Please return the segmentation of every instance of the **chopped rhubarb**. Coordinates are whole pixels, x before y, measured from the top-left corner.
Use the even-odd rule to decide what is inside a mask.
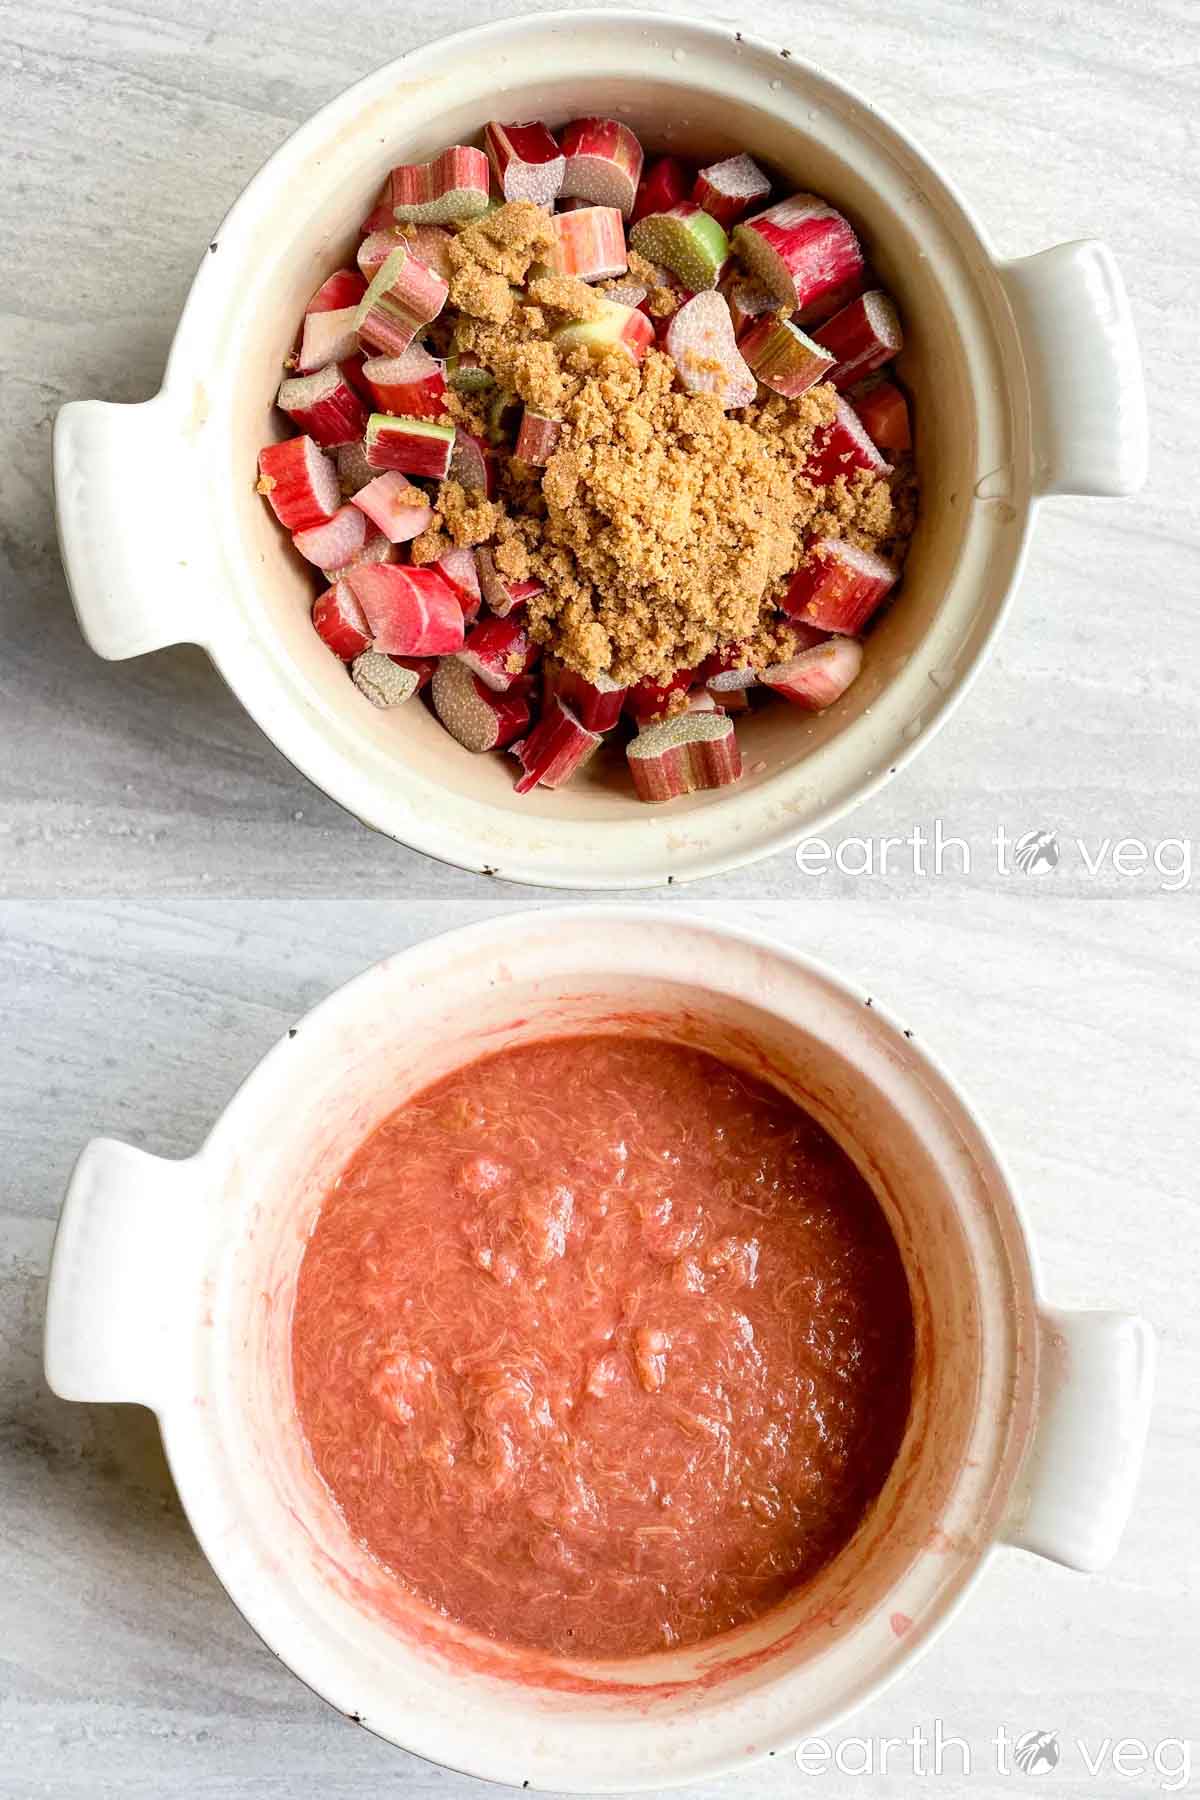
[[[626,218],[632,212],[643,165],[643,149],[631,129],[616,119],[586,118],[570,123],[562,133],[561,146],[566,168],[560,190],[562,198],[581,197],[602,205],[616,207]]]
[[[742,153],[701,169],[692,192],[692,199],[728,230],[753,207],[769,197],[771,184],[769,179],[748,154]]]
[[[692,183],[688,170],[677,157],[666,156],[659,159],[648,168],[638,188],[632,214],[632,224],[650,214],[667,213],[688,198]]]
[[[767,667],[762,674],[763,684],[806,710],[819,711],[831,705],[845,693],[860,672],[863,659],[863,647],[856,638],[834,636],[815,647],[802,652],[788,662]]]
[[[266,497],[281,525],[291,533],[319,526],[333,517],[342,501],[335,467],[311,437],[302,435],[263,447],[258,456],[259,478],[257,490]]]
[[[455,392],[474,394],[489,391],[495,384],[495,376],[480,364],[475,356],[468,352],[452,353],[447,360],[446,370],[448,383]]]
[[[631,229],[630,247],[653,262],[662,264],[674,273],[687,289],[695,293],[716,288],[729,254],[729,240],[719,222],[692,201],[683,201],[666,212],[646,215]]]
[[[544,665],[544,688],[546,699],[556,694],[571,708],[586,729],[600,733],[613,729],[619,723],[627,691],[601,671],[594,683],[563,664],[548,660]]]
[[[714,689],[711,685],[705,690],[711,694],[716,706],[727,713],[736,713],[748,711],[751,705],[749,690],[745,688]]]
[[[428,568],[387,565],[354,569],[345,578],[365,614],[377,651],[403,656],[452,655],[461,650],[464,638],[464,620],[459,598],[435,570]]]
[[[370,527],[364,541],[343,563],[322,568],[325,581],[332,585],[342,579],[353,569],[364,566],[397,562],[399,558],[398,548],[381,533]]]
[[[458,656],[488,688],[498,692],[505,691],[527,672],[540,654],[538,647],[532,643],[519,617],[508,618],[489,616],[477,623],[467,636]]]
[[[367,462],[365,444],[362,440],[338,446],[336,454],[338,478],[342,495],[349,498],[372,480],[375,473]]]
[[[523,687],[501,692],[492,691],[459,657],[447,657],[439,661],[434,671],[431,695],[436,714],[447,731],[465,748],[475,753],[502,749],[514,742],[527,728],[531,717],[528,697]]]
[[[444,362],[434,357],[419,344],[413,343],[401,356],[370,358],[363,366],[364,375],[377,410],[393,415],[412,417],[441,418],[446,412],[445,396],[447,386]]]
[[[489,207],[490,171],[487,157],[482,150],[455,144],[427,163],[398,166],[392,170],[389,181],[393,217],[399,222],[438,224],[469,221],[481,216]]]
[[[403,703],[418,691],[419,681],[417,673],[393,661],[391,657],[374,651],[368,651],[357,657],[351,667],[351,675],[355,685],[373,705],[382,708],[390,708]]]
[[[843,216],[816,195],[800,193],[735,226],[733,245],[750,272],[788,307],[803,308],[861,275],[864,261],[857,237]]]
[[[754,321],[737,341],[741,353],[758,378],[774,392],[788,398],[795,398],[826,377],[833,364],[831,356],[789,320],[769,313]]]
[[[310,562],[323,569],[338,569],[350,562],[366,541],[367,521],[353,504],[341,506],[329,521],[294,534],[293,545]]]
[[[735,334],[739,339],[745,330],[757,319],[768,313],[778,313],[780,309],[779,301],[760,283],[746,279],[735,268],[723,277],[720,290],[727,298]]]
[[[738,408],[750,404],[757,395],[757,383],[735,340],[728,304],[721,294],[709,291],[695,295],[673,315],[666,337],[666,350],[675,361],[681,382],[688,393],[713,393],[724,408]]]
[[[900,452],[910,450],[912,443],[908,405],[905,395],[895,383],[881,379],[865,386],[852,388],[846,398],[852,403],[861,424],[876,447],[882,451]]]
[[[525,201],[541,206],[550,206],[559,194],[566,168],[565,156],[547,126],[539,121],[512,124],[488,123],[484,129],[485,148],[499,189],[505,201]]]
[[[349,269],[340,269],[332,274],[324,281],[310,300],[305,310],[305,316],[315,313],[341,311],[345,309],[357,307],[365,291],[366,283],[359,272]]]
[[[369,464],[376,471],[394,469],[406,474],[438,480],[446,479],[455,445],[456,427],[426,419],[408,419],[377,413],[371,415],[366,428],[366,451]]]
[[[504,619],[523,606],[531,596],[542,591],[542,582],[530,579],[515,580],[505,576],[497,569],[493,553],[483,548],[477,554],[479,576],[484,598],[492,612]]]
[[[523,413],[514,453],[529,466],[544,467],[556,449],[564,428],[562,423],[539,414],[526,407]]]
[[[561,348],[583,347],[594,355],[603,355],[614,349],[623,350],[639,364],[654,340],[654,326],[644,313],[635,308],[624,306],[598,293],[592,315],[585,319],[571,321],[554,332],[554,341]]]
[[[881,290],[872,290],[857,298],[822,325],[815,334],[816,340],[835,362],[828,378],[837,388],[845,388],[871,373],[898,353],[902,347],[903,337],[895,305]]]
[[[373,523],[389,542],[396,544],[410,541],[429,528],[434,516],[425,491],[411,484],[398,470],[388,469],[377,476],[354,496],[351,504]]]
[[[680,693],[691,686],[697,673],[695,669],[679,670],[664,683],[657,683],[644,678],[627,691],[625,709],[639,725],[664,717],[676,708]]]
[[[737,781],[743,769],[733,721],[722,712],[688,712],[640,731],[627,745],[627,759],[639,800],[652,803],[667,801],[696,791],[719,788]]]
[[[371,647],[371,635],[365,614],[346,581],[339,580],[317,599],[312,609],[312,622],[319,635],[331,651],[343,661],[348,663]]]
[[[644,308],[649,294],[649,289],[641,283],[632,281],[614,282],[606,288],[605,293],[609,299],[630,307]]]
[[[515,786],[515,791],[524,794],[540,784],[550,788],[561,787],[586,763],[603,741],[600,735],[586,729],[570,709],[556,696],[552,696],[544,708],[539,722],[516,750],[523,772]]]
[[[896,568],[879,556],[840,539],[821,539],[811,546],[803,564],[793,575],[781,608],[794,618],[820,629],[849,636],[857,634],[872,616],[898,578]]]
[[[625,273],[628,261],[622,217],[618,207],[592,205],[573,211],[555,214],[550,221],[554,239],[546,263],[554,274],[590,281],[612,278]]]
[[[356,323],[358,335],[363,344],[387,356],[398,356],[408,348],[418,331],[438,317],[449,293],[447,283],[402,244],[390,253],[372,280],[359,306]]]
[[[482,493],[485,499],[493,499],[496,485],[496,455],[493,447],[477,435],[460,428],[457,433],[448,471],[451,478],[468,490]]]
[[[398,227],[392,224],[368,234],[359,246],[356,258],[359,270],[367,283],[372,281],[392,253],[398,248],[407,247]]]
[[[816,486],[830,486],[839,476],[850,477],[859,469],[882,475],[888,473],[888,464],[867,433],[854,410],[843,396],[838,396],[834,420],[818,429],[804,473]]]
[[[351,358],[357,353],[358,347],[356,328],[357,304],[344,309],[310,311],[305,317],[296,365],[299,373],[308,373]]]
[[[301,433],[305,433],[326,449],[362,438],[366,425],[367,413],[360,397],[337,365],[331,365],[312,374],[285,380],[279,390],[276,404],[290,417]]]
[[[437,667],[441,665],[442,658],[431,658],[392,656],[391,660],[400,667],[410,670],[417,678],[416,692],[420,692],[429,684]],[[453,662],[452,658],[446,662]]]
[[[701,687],[690,690],[686,698],[686,712],[690,714],[701,713],[711,713],[721,710],[718,706],[718,702],[709,690]]]
[[[448,283],[452,270],[449,251],[454,235],[443,226],[431,224],[418,224],[408,223],[398,228],[412,254]]]
[[[482,600],[481,587],[475,554],[470,548],[454,547],[442,554],[432,566],[437,570],[459,598],[466,624],[472,624],[480,612]]]
[[[715,652],[706,659],[697,672],[699,679],[715,692],[740,691],[755,685],[759,679],[755,670],[746,660],[746,651],[741,648],[735,647],[724,651]]]

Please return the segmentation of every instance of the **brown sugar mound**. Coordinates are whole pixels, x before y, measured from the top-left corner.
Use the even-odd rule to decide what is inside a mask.
[[[530,634],[556,657],[589,679],[603,673],[622,684],[664,679],[722,647],[782,645],[777,603],[811,539],[838,535],[869,549],[894,542],[898,533],[887,478],[863,472],[817,489],[804,473],[817,433],[834,418],[835,390],[823,383],[794,401],[771,395],[731,417],[714,396],[683,393],[672,358],[652,348],[639,366],[619,348],[595,357],[582,348],[560,353],[552,334],[566,319],[589,318],[597,311],[597,292],[576,280],[537,273],[550,231],[541,209],[518,203],[501,207],[462,231],[451,247],[451,297],[460,310],[454,341],[530,408],[564,423],[560,445],[540,472],[507,457],[501,459],[501,493],[490,503],[449,481],[439,491],[436,526],[413,546],[414,561],[430,560],[449,544],[492,544],[497,568],[512,579],[537,578],[544,590],[527,602]],[[471,408],[451,409],[474,431],[483,422]]]

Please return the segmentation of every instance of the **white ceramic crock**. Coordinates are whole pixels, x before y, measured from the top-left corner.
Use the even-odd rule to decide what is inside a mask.
[[[1071,244],[1011,263],[997,260],[960,198],[905,134],[862,99],[790,53],[727,28],[641,12],[585,11],[509,19],[414,50],[343,94],[293,136],[254,179],[213,237],[178,329],[162,392],[141,407],[78,402],[61,410],[55,432],[55,480],[63,557],[83,632],[99,655],[121,659],[185,640],[203,645],[256,721],[303,772],[366,823],[442,860],[521,881],[595,889],[634,887],[716,873],[782,848],[828,823],[888,779],[943,720],[975,671],[1005,610],[1040,497],[1055,493],[1125,495],[1144,481],[1146,420],[1139,360],[1124,289],[1110,252],[1095,242]],[[327,272],[353,258],[356,231],[389,167],[474,135],[489,116],[546,117],[555,125],[584,112],[626,116],[652,148],[715,155],[744,148],[842,207],[858,226],[906,321],[902,374],[913,391],[924,506],[900,598],[870,638],[864,674],[838,708],[812,719],[780,704],[740,726],[748,773],[736,788],[653,809],[636,802],[620,759],[607,759],[563,791],[514,796],[509,760],[463,752],[420,704],[383,714],[365,703],[309,627],[313,583],[254,491],[256,450],[280,431],[271,401],[304,302]]]
[[[880,1007],[809,960],[752,935],[688,918],[591,909],[512,915],[437,938],[373,968],[330,997],[274,1048],[239,1091],[196,1158],[171,1164],[106,1139],[87,1147],[72,1178],[53,1255],[45,1363],[52,1388],[69,1400],[138,1402],[157,1411],[176,1484],[199,1540],[233,1599],[274,1651],[328,1701],[388,1740],[452,1768],[522,1786],[577,1791],[655,1788],[725,1772],[812,1735],[890,1681],[932,1640],[1000,1544],[1015,1544],[1079,1568],[1097,1569],[1112,1555],[1133,1498],[1151,1401],[1153,1341],[1147,1325],[1114,1313],[1056,1313],[1039,1296],[1028,1234],[998,1157],[960,1092]],[[802,1100],[853,1156],[885,1207],[903,1254],[913,1300],[917,1342],[912,1415],[901,1453],[880,1498],[849,1546],[791,1603],[757,1624],[690,1651],[603,1666],[507,1653],[408,1605],[351,1539],[301,1452],[288,1373],[290,1311],[299,1262],[323,1195],[356,1143],[407,1094],[479,1054],[530,1039],[604,1029],[642,1030],[701,1045],[769,1077]]]

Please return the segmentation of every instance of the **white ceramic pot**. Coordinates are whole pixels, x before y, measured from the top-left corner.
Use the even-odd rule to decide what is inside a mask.
[[[439,859],[517,880],[592,889],[636,887],[720,872],[777,850],[825,826],[902,767],[964,692],[1002,617],[1042,495],[1131,493],[1145,479],[1146,423],[1139,359],[1123,285],[1110,253],[1097,242],[1070,244],[1016,262],[998,262],[959,196],[903,132],[862,99],[793,55],[723,27],[641,12],[584,11],[509,19],[417,49],[352,88],[299,130],[259,172],[213,237],[181,320],[161,394],[145,405],[69,404],[56,421],[55,472],[61,547],[86,639],[101,656],[120,659],[186,640],[203,645],[256,721],[303,772],[363,821]],[[515,796],[510,759],[463,752],[420,704],[383,714],[364,703],[308,624],[314,585],[254,491],[256,450],[280,430],[271,401],[304,303],[325,274],[353,257],[356,230],[389,167],[474,135],[495,114],[562,121],[586,112],[628,117],[650,147],[713,155],[744,148],[842,207],[858,226],[906,321],[902,374],[913,390],[924,505],[900,598],[870,638],[865,671],[841,705],[814,719],[779,704],[740,727],[748,773],[736,788],[653,809],[638,802],[616,757],[560,792]]]
[[[198,1538],[229,1593],[264,1640],[319,1694],[383,1737],[446,1766],[517,1785],[582,1792],[653,1788],[726,1772],[815,1733],[889,1682],[932,1640],[1000,1544],[1014,1544],[1082,1569],[1097,1569],[1112,1555],[1133,1498],[1151,1403],[1153,1336],[1141,1321],[1112,1313],[1057,1313],[1040,1298],[1027,1230],[995,1150],[960,1092],[880,1007],[809,960],[749,934],[687,918],[591,908],[508,916],[443,936],[370,969],[319,1006],[263,1059],[192,1161],[170,1164],[108,1139],[90,1144],[74,1172],[54,1249],[45,1360],[51,1387],[69,1400],[138,1402],[157,1411],[175,1481]],[[302,1451],[290,1385],[289,1329],[298,1266],[324,1192],[362,1137],[409,1093],[485,1051],[549,1036],[610,1029],[668,1035],[768,1073],[830,1129],[873,1185],[901,1246],[914,1307],[916,1347],[912,1416],[894,1471],[853,1541],[796,1599],[758,1623],[688,1651],[604,1666],[507,1652],[397,1599],[398,1592],[352,1540]]]

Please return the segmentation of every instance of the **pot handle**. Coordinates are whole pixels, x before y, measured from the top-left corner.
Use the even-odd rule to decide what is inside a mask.
[[[1140,355],[1127,291],[1114,255],[1102,242],[1083,239],[1000,265],[999,271],[1021,338],[1031,396],[1035,491],[1041,494],[1120,496],[1137,492],[1146,481],[1148,453],[1147,410]]]
[[[203,642],[205,586],[191,549],[181,556],[181,547],[196,544],[194,510],[197,488],[192,469],[193,454],[164,393],[145,403],[129,405],[89,401],[68,403],[57,413],[53,436],[53,470],[60,549],[74,606],[85,640],[100,657],[117,661],[182,642]]]
[[[96,1139],[87,1145],[71,1174],[51,1257],[44,1349],[45,1372],[51,1389],[63,1399],[92,1402],[135,1402],[158,1410],[186,1377],[187,1325],[196,1310],[187,1303],[186,1288],[197,1283],[202,1215],[195,1162],[169,1162],[112,1139]]]
[[[1001,1535],[1007,1542],[1077,1570],[1092,1572],[1107,1566],[1115,1554],[1132,1507],[1142,1463],[1152,1403],[1156,1350],[1153,1329],[1139,1317],[1104,1311],[1044,1311],[1039,1318],[1041,1379],[1036,1433]]]

